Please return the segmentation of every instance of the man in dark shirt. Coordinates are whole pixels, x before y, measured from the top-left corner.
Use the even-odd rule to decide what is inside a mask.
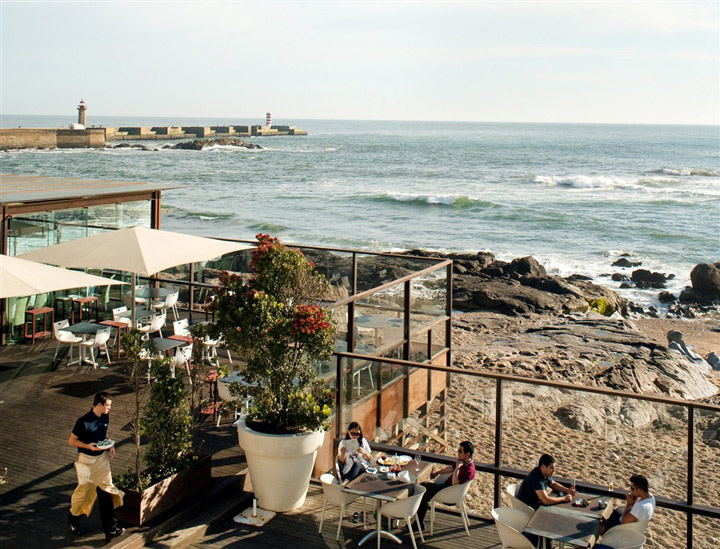
[[[469,441],[464,441],[459,444],[458,451],[458,460],[453,465],[449,465],[439,471],[431,473],[431,478],[435,478],[441,474],[453,473],[442,483],[426,482],[421,484],[427,489],[422,498],[420,506],[418,510],[418,516],[421,527],[424,531],[424,519],[428,509],[428,503],[438,492],[447,487],[468,482],[475,478],[475,465],[472,457],[474,450],[473,444]]]
[[[555,471],[555,459],[551,456],[547,454],[543,454],[540,458],[538,467],[534,468],[525,478],[521,484],[516,496],[519,500],[536,510],[541,505],[551,505],[566,502],[570,502],[577,492],[571,488],[567,488],[555,481],[552,477]],[[548,493],[548,488],[557,492],[564,492],[565,496],[553,496]]]
[[[78,459],[75,464],[78,477],[78,485],[72,495],[68,523],[69,531],[76,535],[82,534],[80,519],[82,514],[89,515],[96,497],[98,498],[102,525],[108,540],[120,535],[124,532],[123,528],[118,527],[114,509],[122,504],[124,494],[113,485],[109,461],[115,454],[114,446],[107,449],[98,448],[98,443],[107,439],[107,431],[112,400],[108,393],[100,392],[95,395],[92,409],[76,421],[69,439],[69,444],[78,448]]]
[[[543,454],[540,458],[538,466],[531,471],[525,478],[517,491],[516,498],[536,510],[540,505],[551,505],[566,502],[570,502],[577,493],[574,489],[565,487],[554,480],[552,477],[555,471],[555,459],[551,456],[547,454]],[[537,536],[530,534],[523,534],[536,546],[537,544]],[[565,496],[553,496],[548,493],[548,488],[559,492],[564,492]],[[550,547],[550,540],[546,540],[546,547]]]

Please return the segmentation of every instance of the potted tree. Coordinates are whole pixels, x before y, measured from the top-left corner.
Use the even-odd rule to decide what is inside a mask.
[[[243,357],[245,365],[239,374],[242,381],[230,389],[234,392],[247,392],[251,403],[247,415],[236,422],[240,444],[245,451],[252,484],[260,506],[265,509],[282,512],[297,508],[304,503],[317,451],[323,442],[325,429],[330,416],[333,395],[313,369],[313,362],[330,358],[334,347],[332,312],[318,305],[317,301],[328,294],[329,284],[301,252],[287,248],[276,238],[260,234],[250,265],[253,276],[249,279],[225,272],[221,274],[217,297],[213,303],[216,334]]]
[[[201,492],[211,481],[211,456],[194,453],[192,445],[193,419],[190,394],[180,376],[173,377],[170,359],[151,359],[149,367],[154,380],[148,388],[144,382],[148,366],[148,357],[157,355],[142,339],[142,334],[135,329],[123,336],[123,346],[129,358],[128,367],[128,380],[135,396],[130,422],[135,448],[134,467],[129,473],[118,477],[117,484],[125,492],[124,505],[117,510],[118,518],[126,522],[139,525]],[[141,436],[146,441],[145,448],[141,448]],[[145,463],[145,469],[141,469],[141,462]]]

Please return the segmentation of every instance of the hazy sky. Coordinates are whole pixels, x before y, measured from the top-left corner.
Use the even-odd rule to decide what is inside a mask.
[[[348,1],[168,2],[2,2],[2,114],[71,114],[82,97],[89,104],[89,115],[186,116],[261,118],[267,110],[284,121],[306,118],[401,120],[673,123],[720,124],[720,1],[670,2],[643,1],[599,2],[580,1],[556,2],[352,2]]]

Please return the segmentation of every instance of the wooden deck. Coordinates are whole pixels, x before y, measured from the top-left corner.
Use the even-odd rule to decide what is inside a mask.
[[[113,463],[113,475],[121,474],[129,468],[132,456],[127,419],[131,394],[116,363],[105,369],[93,370],[87,366],[54,364],[52,360],[56,344],[51,340],[40,340],[33,345],[19,344],[0,349],[0,472],[7,466],[7,483],[0,488],[0,547],[99,547],[105,545],[97,509],[82,522],[87,535],[76,539],[67,532],[67,518],[70,496],[76,485],[74,463],[77,451],[68,445],[68,437],[76,419],[91,407],[93,394],[104,389],[114,395],[110,429],[111,438],[116,440],[117,453]],[[365,533],[360,526],[345,520],[339,542],[335,542],[338,508],[329,507],[322,536],[317,533],[323,501],[320,485],[312,484],[306,506],[297,511],[278,516],[263,529],[242,527],[228,519],[211,523],[204,537],[193,547],[334,547],[355,546]],[[237,444],[237,436],[229,418],[225,418],[218,429],[209,416],[199,427],[197,441],[201,451],[213,454],[213,482],[216,487],[244,469],[244,457]],[[458,515],[438,513],[435,536],[426,538],[425,546],[447,549],[470,547],[487,548],[500,547],[496,529],[491,522],[471,518],[471,537],[467,538]],[[162,521],[163,517],[145,526],[128,530],[143,533]],[[353,504],[349,512],[360,510],[359,504]],[[395,546],[393,542],[386,540],[384,546]],[[407,547],[412,545],[403,533]],[[364,547],[375,547],[373,542]]]
[[[0,473],[7,467],[7,484],[0,487],[0,547],[96,547],[105,544],[97,509],[82,522],[88,535],[77,538],[71,537],[67,529],[67,516],[71,494],[76,485],[77,479],[73,464],[78,452],[67,443],[76,418],[90,410],[94,393],[104,390],[114,395],[109,434],[116,442],[117,452],[112,466],[114,477],[127,471],[132,461],[132,443],[129,438],[128,415],[131,394],[115,361],[108,369],[93,370],[87,366],[66,366],[63,361],[54,371],[52,360],[56,344],[50,340],[40,340],[33,345],[21,344],[0,348],[0,402],[0,468]],[[237,443],[237,436],[228,417],[217,428],[209,415],[199,428],[196,442],[201,452],[213,454],[213,483],[222,482],[226,477],[235,475],[244,468],[244,457]]]
[[[362,504],[356,501],[347,508],[339,540],[335,541],[339,508],[328,506],[321,536],[318,532],[324,499],[321,487],[315,483],[311,483],[308,497],[304,506],[297,511],[277,515],[263,529],[236,524],[231,519],[210,527],[202,540],[191,546],[196,549],[207,548],[238,547],[257,549],[289,548],[293,549],[310,548],[354,547],[369,530],[363,530],[363,523],[353,524],[349,519],[353,513],[362,511]],[[434,537],[429,535],[429,513],[426,519],[425,543],[423,545],[416,531],[416,541],[419,547],[442,549],[465,549],[469,547],[480,549],[501,548],[494,522],[470,517],[470,537],[465,533],[460,516],[453,513],[437,512]],[[412,543],[403,523],[403,528],[392,530],[403,539],[403,547],[412,547]],[[397,543],[383,538],[382,548],[398,547]],[[369,549],[376,548],[376,540],[372,539],[362,546]]]

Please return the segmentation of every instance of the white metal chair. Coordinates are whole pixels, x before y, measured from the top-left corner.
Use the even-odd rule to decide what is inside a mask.
[[[336,540],[338,540],[345,514],[345,509],[347,505],[361,498],[362,496],[346,493],[342,491],[343,485],[331,473],[325,473],[320,478],[324,496],[324,501],[320,524],[318,532],[321,533],[324,519],[325,509],[328,504],[337,506],[341,509],[338,521],[338,527],[336,535]],[[366,525],[365,513],[363,513],[363,524]]]
[[[189,330],[189,325],[188,320],[186,317],[185,319],[177,320],[173,322],[173,331],[174,335],[183,336],[189,337],[191,334]]]
[[[506,489],[507,493],[510,495],[510,499],[511,507],[518,510],[524,511],[528,516],[528,520],[534,513],[534,509],[520,500],[518,499],[516,495],[520,487],[521,483],[515,483],[507,486]]]
[[[626,531],[633,531],[644,535],[645,532],[650,521],[644,520],[638,520],[638,521],[622,524],[613,527],[612,529],[608,530],[608,533],[613,530]]]
[[[156,315],[151,318],[149,324],[139,324],[138,327],[139,331],[143,332],[145,339],[149,339],[150,334],[158,332],[160,335],[160,337],[163,337],[162,330],[166,322],[166,317],[163,313],[163,315]]]
[[[164,300],[158,303],[153,303],[152,308],[162,312],[163,314],[167,314],[167,310],[172,310],[175,321],[179,320],[178,319],[177,308],[177,303],[179,296],[179,290],[178,290],[166,296]]]
[[[176,351],[171,368],[172,369],[173,378],[175,374],[176,368],[185,368],[188,374],[190,384],[192,385],[192,379],[190,369],[190,363],[192,355],[193,344],[190,344],[183,347],[177,348]]]
[[[434,535],[434,530],[435,508],[437,503],[448,505],[455,505],[459,508],[464,527],[468,536],[470,536],[469,529],[469,519],[464,504],[464,500],[472,483],[472,479],[470,481],[460,484],[449,486],[441,490],[429,501],[430,515],[430,534]]]
[[[90,352],[91,360],[94,369],[97,369],[97,363],[95,358],[94,349],[98,348],[98,359],[101,349],[105,351],[108,364],[111,364],[110,354],[107,343],[110,338],[112,328],[108,326],[108,328],[97,331],[94,338],[81,342],[80,344],[88,348]]]
[[[74,345],[81,342],[82,338],[62,329],[69,327],[69,320],[66,319],[53,323],[53,335],[57,343],[56,349],[53,361],[55,361],[61,344],[68,345],[70,346],[68,360],[68,364],[72,364],[72,353]]]
[[[643,534],[636,531],[625,529],[620,529],[616,526],[608,530],[600,540],[600,544],[594,547],[618,549],[641,549],[646,542],[646,538]]]
[[[522,535],[522,531],[525,527],[529,520],[523,511],[507,507],[500,507],[492,510],[492,517],[495,522],[503,549],[534,549],[532,544],[529,539]]]
[[[377,514],[377,527],[378,531],[377,540],[377,548],[380,549],[381,545],[381,524],[383,515],[388,517],[388,523],[392,518],[403,519],[406,521],[414,549],[417,549],[417,546],[412,526],[412,518],[415,517],[416,522],[421,539],[424,544],[425,542],[419,519],[417,513],[421,503],[422,497],[426,490],[421,484],[409,485],[409,487],[412,491],[410,496],[387,503],[379,508]]]

